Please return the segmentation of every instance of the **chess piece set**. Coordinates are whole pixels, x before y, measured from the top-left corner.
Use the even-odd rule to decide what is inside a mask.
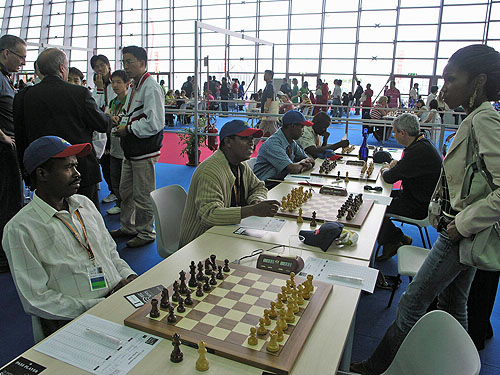
[[[311,187],[309,190],[304,190],[304,186],[300,186],[300,187],[292,189],[290,193],[282,197],[281,204],[281,210],[284,211],[289,210],[287,211],[292,212],[307,201],[308,199],[312,197],[313,191]]]
[[[346,147],[343,147],[341,153],[344,154],[350,154],[355,148],[355,146],[354,145],[350,145]]]
[[[286,333],[289,324],[294,323],[300,306],[304,304],[305,300],[309,300],[314,289],[312,281],[314,275],[308,275],[305,281],[301,284],[297,285],[295,281],[295,272],[290,272],[290,279],[286,280],[286,286],[282,286],[281,291],[277,296],[277,301],[270,302],[270,309],[265,309],[263,317],[259,319],[259,328],[251,327],[249,336],[247,341],[249,345],[254,346],[258,344],[258,336],[264,337],[269,333],[270,339],[266,346],[266,350],[273,353],[278,352],[280,348],[279,343],[284,341],[284,333]],[[270,330],[267,327],[272,325],[272,319],[277,320],[274,329]]]
[[[338,210],[337,218],[340,219],[346,214],[346,220],[348,221],[352,220],[358,211],[361,206],[363,202],[362,194],[361,193],[354,196],[351,193],[343,204]]]
[[[374,164],[372,160],[369,164],[365,161],[362,167],[361,172],[361,176],[366,173],[367,177],[370,177],[374,169]]]
[[[207,371],[209,368],[209,362],[206,357],[207,350],[206,348],[206,344],[203,340],[198,343],[198,350],[199,357],[196,362],[196,370],[201,371]],[[170,356],[170,360],[175,363],[180,363],[183,359],[183,354],[180,348],[181,342],[179,333],[175,333],[172,337],[172,344],[174,348]]]
[[[319,171],[320,174],[328,174],[337,166],[337,162],[336,161],[332,161],[328,159],[325,159],[320,166]]]

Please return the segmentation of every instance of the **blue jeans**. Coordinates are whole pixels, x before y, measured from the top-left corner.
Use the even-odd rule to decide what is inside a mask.
[[[418,320],[422,317],[433,300],[438,296],[438,308],[447,312],[454,316],[467,331],[467,301],[469,292],[476,270],[477,269],[460,263],[458,245],[451,242],[446,232],[442,231],[421,268],[402,296],[397,311],[396,319],[388,329],[372,356],[364,363],[365,369],[371,374],[381,374],[389,367],[406,335]]]
[[[332,117],[341,117],[342,115],[342,108],[338,107],[332,107]],[[339,99],[335,98],[332,101],[332,105],[341,105],[341,103]]]

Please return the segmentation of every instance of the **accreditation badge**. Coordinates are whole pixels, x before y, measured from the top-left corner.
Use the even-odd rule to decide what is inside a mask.
[[[129,120],[129,116],[124,116],[120,118],[120,121],[119,126],[124,126],[128,125]]]
[[[104,272],[103,271],[102,267],[98,266],[93,266],[87,268],[88,275],[91,291],[95,291],[103,289],[105,289],[108,287]]]

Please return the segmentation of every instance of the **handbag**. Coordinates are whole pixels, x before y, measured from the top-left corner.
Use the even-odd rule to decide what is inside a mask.
[[[367,96],[364,91],[361,95],[360,100],[361,102],[365,102],[367,98]]]
[[[500,221],[497,222],[481,231],[461,240],[459,244],[459,248],[460,262],[486,271],[500,271]],[[478,146],[472,123],[471,124],[470,137],[472,146],[472,150],[468,149],[467,162],[464,177],[465,182],[462,187],[461,199],[469,205],[484,198],[499,187],[492,182],[492,177],[486,168],[484,161],[479,154]],[[472,160],[469,164],[470,156],[472,152]]]

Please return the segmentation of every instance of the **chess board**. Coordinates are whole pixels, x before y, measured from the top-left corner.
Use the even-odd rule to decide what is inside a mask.
[[[191,294],[195,304],[186,307],[184,314],[176,311],[177,321],[172,324],[167,322],[168,311],[160,309],[160,318],[149,318],[151,304],[145,305],[124,320],[126,325],[153,334],[170,339],[174,333],[178,333],[183,343],[195,345],[202,340],[206,342],[210,361],[210,353],[228,358],[278,374],[288,374],[291,370],[332,288],[331,284],[313,281],[314,291],[299,309],[294,323],[289,323],[278,352],[272,353],[266,350],[266,345],[269,340],[269,333],[264,336],[257,335],[258,343],[255,347],[247,343],[251,327],[257,327],[265,309],[270,309],[270,303],[274,301],[289,278],[285,275],[239,265],[231,264],[230,271],[224,274],[224,280],[217,280],[218,284],[201,297]],[[272,330],[276,325],[276,319],[272,319],[272,324],[265,327]],[[304,282],[305,278],[295,277],[297,283]],[[173,289],[171,284],[168,288],[171,297]],[[155,297],[160,301],[161,295]]]
[[[337,221],[349,227],[357,228],[361,228],[366,218],[374,203],[374,200],[368,200],[364,199],[358,211],[352,220],[346,220],[346,215],[339,219],[337,217],[338,210],[346,200],[349,197],[341,196],[337,196],[317,193],[313,193],[312,197],[306,202],[301,205],[304,222],[310,221],[312,218],[312,212],[316,210],[316,220],[320,226],[322,222],[333,221]],[[298,218],[298,208],[292,212],[279,210],[277,214],[279,216],[294,218]]]
[[[369,182],[376,182],[380,173],[381,165],[374,164],[374,169],[369,177],[366,173],[361,174],[362,166],[360,165],[352,164],[358,162],[358,160],[341,160],[337,161],[337,166],[332,170],[326,174],[324,173],[319,173],[320,164],[316,165],[310,175],[317,176],[337,178],[339,171],[341,180],[345,179],[346,173],[348,171],[348,176],[350,180],[363,180]]]
[[[358,157],[359,153],[360,146],[356,145],[355,144],[354,149],[351,150],[342,148],[337,150],[336,149],[336,154],[344,156],[353,156]],[[368,156],[369,158],[373,158],[373,154],[377,151],[376,147],[372,145],[368,145]]]

